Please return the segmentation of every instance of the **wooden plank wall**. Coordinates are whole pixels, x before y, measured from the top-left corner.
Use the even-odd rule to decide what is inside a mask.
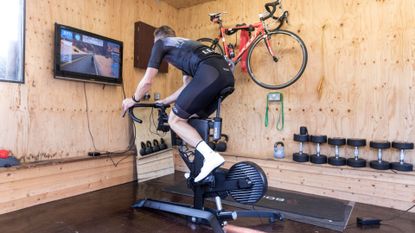
[[[411,0],[345,0],[333,1],[315,0],[309,1],[292,0],[283,2],[285,8],[290,12],[289,25],[283,28],[297,33],[306,43],[309,54],[309,61],[305,73],[296,84],[283,90],[285,105],[285,128],[282,132],[275,130],[276,112],[270,115],[271,126],[264,128],[265,98],[268,91],[257,86],[237,67],[235,75],[236,79],[236,91],[225,101],[222,109],[224,119],[223,132],[229,134],[228,154],[249,157],[266,168],[271,185],[276,187],[400,209],[408,209],[415,200],[415,172],[395,174],[391,171],[378,172],[371,169],[338,168],[327,165],[296,164],[290,161],[292,153],[298,150],[298,144],[293,141],[293,133],[298,132],[300,126],[307,126],[310,134],[323,134],[345,138],[357,137],[369,139],[398,140],[415,141],[415,110],[414,106],[415,70],[415,2]],[[188,22],[180,25],[180,32],[182,36],[196,39],[202,37],[212,37],[217,35],[217,26],[210,23],[208,12],[229,12],[224,18],[225,25],[230,26],[243,22],[248,23],[258,21],[258,14],[264,11],[265,0],[243,0],[237,1],[219,0],[213,3],[207,3],[179,10],[179,22]],[[271,162],[273,145],[277,140],[285,143],[286,160]],[[390,149],[384,152],[384,159],[391,161],[398,161],[398,151]],[[362,157],[371,160],[376,158],[376,152],[367,146],[362,152]],[[415,163],[415,151],[408,151],[406,160]],[[335,150],[325,145],[321,148],[324,154],[333,154]],[[350,156],[353,152],[352,148],[342,148],[341,153]],[[305,151],[312,153],[315,149],[314,145],[305,145]],[[232,156],[226,158],[231,163],[235,161]],[[321,82],[322,90],[317,91]]]
[[[163,2],[144,0],[137,1],[131,0],[98,0],[94,1],[72,0],[53,1],[45,0],[27,0],[26,27],[26,45],[25,84],[0,83],[0,113],[2,121],[0,125],[0,148],[11,149],[13,154],[25,162],[81,156],[85,156],[87,152],[94,150],[87,126],[84,88],[84,84],[80,82],[57,80],[53,79],[53,46],[54,26],[55,22],[79,28],[122,41],[124,42],[124,62],[123,73],[125,89],[127,96],[131,96],[144,71],[133,68],[134,30],[134,22],[140,20],[155,26],[166,24],[176,26],[177,10]],[[85,87],[88,98],[91,130],[98,150],[107,151],[123,150],[127,147],[129,139],[128,121],[121,118],[121,103],[123,96],[122,87],[87,83]],[[154,90],[161,92],[162,96],[166,96],[166,91],[174,88],[182,80],[174,78],[179,73],[174,71],[166,75],[160,75],[156,79]]]
[[[137,181],[139,183],[154,179],[171,174],[175,173],[173,154],[173,149],[168,149],[161,151],[157,152],[150,156],[147,156],[136,160],[137,174]]]
[[[230,135],[229,153],[241,154],[259,158],[271,158],[273,145],[277,141],[285,141],[287,155],[298,149],[298,145],[292,140],[293,133],[298,132],[300,126],[307,126],[310,134],[325,134],[329,136],[367,138],[365,139],[406,140],[415,142],[415,110],[414,106],[415,92],[415,28],[415,2],[410,0],[345,0],[333,1],[315,0],[309,1],[291,0],[283,2],[284,8],[290,12],[289,25],[283,28],[297,33],[306,43],[309,54],[309,61],[305,73],[295,85],[282,90],[285,100],[285,129],[281,132],[275,129],[277,113],[274,108],[270,117],[271,126],[264,128],[265,98],[269,91],[256,86],[237,66],[236,73],[236,91],[224,103],[223,111],[224,119],[224,132]],[[229,12],[224,17],[224,24],[229,27],[241,22],[250,23],[257,22],[259,13],[264,12],[264,4],[267,0],[241,0],[237,1],[219,0],[179,10],[179,22],[187,22],[180,25],[180,35],[195,39],[202,37],[212,37],[217,35],[217,26],[210,23],[208,12]],[[363,152],[363,158],[372,159],[376,158],[376,152],[367,147]],[[398,154],[394,149],[385,152],[386,160],[398,160]],[[415,162],[415,151],[409,151],[407,161]],[[322,152],[331,154],[333,150],[327,146],[322,146]],[[310,151],[314,150],[314,146],[308,145],[305,150]],[[317,90],[322,81],[322,91]],[[351,154],[352,150],[348,148],[347,153]]]
[[[28,207],[85,193],[133,181],[135,178],[135,160],[133,156],[122,156],[113,156],[114,165],[108,157],[90,158],[73,158],[29,164],[20,167],[8,168],[0,168],[0,214],[9,212]]]
[[[176,8],[181,9],[179,8],[184,8],[188,7],[202,3],[214,1],[215,0],[161,0]]]

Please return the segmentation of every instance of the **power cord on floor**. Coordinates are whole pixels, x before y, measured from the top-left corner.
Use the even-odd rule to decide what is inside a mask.
[[[390,218],[382,220],[382,222],[386,222],[394,220],[397,218],[398,218],[408,213],[411,209],[415,208],[415,204],[409,208],[402,213],[396,215]]]
[[[415,208],[415,204],[413,205],[402,213],[400,213],[392,217],[382,220],[380,221],[382,221],[381,225],[387,225],[392,226],[392,225],[387,223],[385,224],[382,222],[389,222],[394,220],[400,217],[401,217],[406,214],[412,209]],[[354,228],[357,227],[356,224],[356,222],[352,223],[351,223],[346,226],[345,230],[348,229]]]
[[[86,83],[84,83],[84,93],[86,109],[87,123],[88,129],[94,149],[94,150],[100,154],[98,155],[104,155],[108,156],[115,168],[116,167],[117,167],[121,161],[125,160],[128,157],[134,155],[134,153],[132,154],[128,154],[116,162],[113,160],[112,155],[123,154],[129,152],[136,152],[135,144],[136,136],[136,130],[134,126],[134,124],[132,124],[132,136],[130,139],[129,145],[128,145],[127,149],[119,151],[115,151],[109,152],[111,151],[98,152],[99,151],[96,147],[94,138],[91,129],[90,125],[89,112],[89,106],[87,94],[86,89]],[[122,89],[123,99],[125,99],[126,95],[123,83],[121,86]]]

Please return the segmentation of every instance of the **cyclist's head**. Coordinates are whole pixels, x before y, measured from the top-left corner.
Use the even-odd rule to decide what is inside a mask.
[[[157,39],[162,39],[168,37],[175,37],[176,35],[175,31],[170,27],[165,25],[156,29],[154,32],[155,41],[159,40]]]

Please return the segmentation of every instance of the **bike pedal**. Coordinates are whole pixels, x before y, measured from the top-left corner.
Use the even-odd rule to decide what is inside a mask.
[[[200,182],[200,183],[204,185],[208,184],[209,185],[215,182],[215,177],[211,174],[209,175]]]

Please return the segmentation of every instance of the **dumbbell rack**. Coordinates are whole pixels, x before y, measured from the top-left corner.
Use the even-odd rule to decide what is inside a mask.
[[[359,148],[366,146],[366,139],[352,138],[347,139],[343,138],[329,138],[327,141],[327,136],[323,135],[308,135],[306,127],[300,127],[300,134],[294,134],[294,141],[299,142],[300,147],[299,152],[293,153],[293,161],[302,163],[310,161],[311,163],[318,164],[323,164],[328,163],[334,166],[340,166],[347,165],[354,168],[361,168],[366,167],[367,163],[365,159],[359,158]],[[370,161],[369,164],[372,169],[381,170],[387,170],[389,169],[406,172],[413,171],[413,164],[405,162],[405,150],[410,150],[414,149],[414,143],[396,141],[392,142],[392,147],[399,150],[399,161],[390,163],[382,159],[382,151],[391,147],[391,143],[387,141],[370,141],[370,147],[378,150],[378,159]],[[331,145],[335,145],[335,155],[327,159],[326,155],[321,154],[320,148],[320,144],[328,142]],[[339,146],[347,145],[354,148],[353,156],[347,159],[340,157]],[[303,151],[304,143],[311,142],[316,143],[316,153],[311,156]]]

